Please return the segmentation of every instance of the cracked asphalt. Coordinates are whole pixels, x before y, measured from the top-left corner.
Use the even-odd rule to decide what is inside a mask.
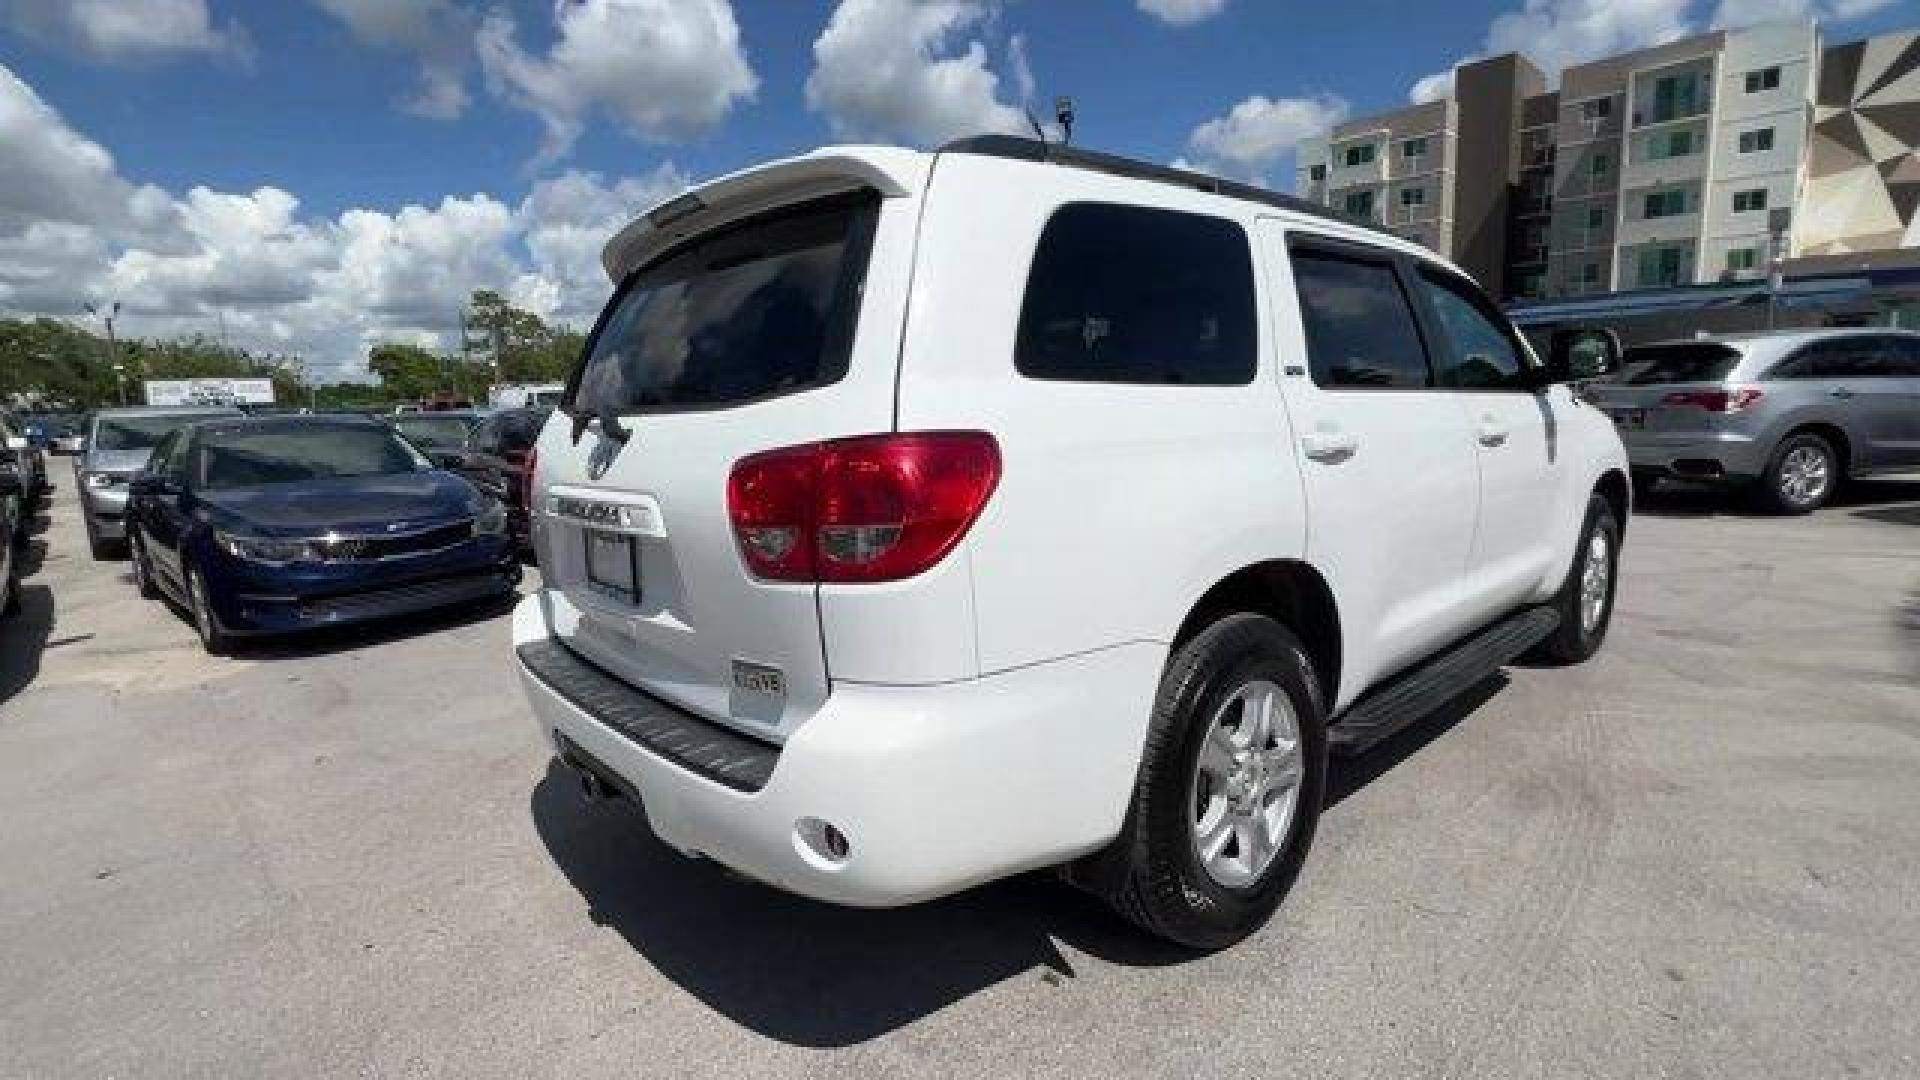
[[[1088,900],[1035,876],[907,911],[858,913],[782,896],[665,852],[630,807],[585,805],[547,762],[509,667],[504,617],[497,609],[208,659],[183,620],[132,593],[124,565],[88,559],[65,470],[19,617],[0,625],[0,1076],[841,1077],[845,1076],[1908,1077],[1920,1074],[1920,543],[1920,480],[1869,481],[1810,519],[1753,517],[1703,493],[1657,495],[1629,527],[1616,624],[1602,656],[1577,670],[1511,669],[1357,763],[1340,767],[1315,851],[1279,918],[1238,949],[1198,958],[1145,943]]]

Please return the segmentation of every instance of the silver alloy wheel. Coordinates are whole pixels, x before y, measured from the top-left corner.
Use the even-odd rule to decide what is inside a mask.
[[[212,615],[200,574],[196,571],[189,569],[186,575],[187,589],[189,596],[189,604],[197,631],[204,642],[214,641],[215,634]]]
[[[1242,889],[1258,881],[1284,846],[1291,828],[1304,775],[1299,724],[1289,697],[1277,684],[1262,680],[1244,684],[1216,711],[1203,735],[1190,788],[1191,837],[1200,863],[1212,880],[1227,888]]]
[[[148,571],[145,559],[144,546],[137,531],[129,529],[128,540],[133,581],[137,591],[144,596],[148,589]]]
[[[1815,502],[1824,495],[1830,482],[1831,470],[1828,455],[1817,446],[1803,445],[1792,449],[1782,461],[1779,479],[1779,489],[1782,496],[1793,505],[1802,506]]]
[[[1591,635],[1597,629],[1605,613],[1611,574],[1610,543],[1606,532],[1596,527],[1590,536],[1582,571],[1580,601],[1581,628],[1584,635]]]

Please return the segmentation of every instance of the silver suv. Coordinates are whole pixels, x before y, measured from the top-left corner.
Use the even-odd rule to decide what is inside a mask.
[[[1874,328],[1805,330],[1655,343],[1628,349],[1619,373],[1586,388],[1587,399],[1610,413],[1629,452],[1636,491],[1644,494],[1663,478],[1750,487],[1767,508],[1798,515],[1821,507],[1842,479],[1878,473],[1920,469],[1920,333]]]
[[[109,559],[125,553],[124,517],[131,477],[145,465],[153,447],[166,435],[182,425],[207,418],[239,415],[236,409],[183,407],[124,407],[98,411],[89,423],[84,453],[75,458],[74,466],[90,553],[94,559]]]

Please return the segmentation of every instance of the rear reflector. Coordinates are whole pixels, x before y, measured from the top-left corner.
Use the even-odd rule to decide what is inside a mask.
[[[981,432],[924,432],[871,436],[784,448],[746,458],[735,465],[728,483],[728,509],[742,557],[753,574],[774,581],[873,582],[905,579],[933,567],[959,543],[985,506],[999,480],[1001,460],[993,437]]]
[[[1737,387],[1739,388],[1673,392],[1662,398],[1662,405],[1671,408],[1696,408],[1711,412],[1732,413],[1741,411],[1760,401],[1765,396],[1758,387]]]

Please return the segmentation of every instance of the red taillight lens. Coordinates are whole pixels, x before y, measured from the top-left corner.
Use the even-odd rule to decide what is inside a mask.
[[[742,556],[755,576],[778,580],[838,582],[876,582],[908,578],[935,566],[965,535],[997,486],[1001,463],[997,445],[989,434],[974,432],[931,432],[871,436],[776,450],[742,460],[733,468],[728,487],[729,512]]]
[[[1742,411],[1761,400],[1765,396],[1758,387],[1743,387],[1732,390],[1681,391],[1668,394],[1661,401],[1665,407],[1696,408],[1711,412],[1730,413]]]

